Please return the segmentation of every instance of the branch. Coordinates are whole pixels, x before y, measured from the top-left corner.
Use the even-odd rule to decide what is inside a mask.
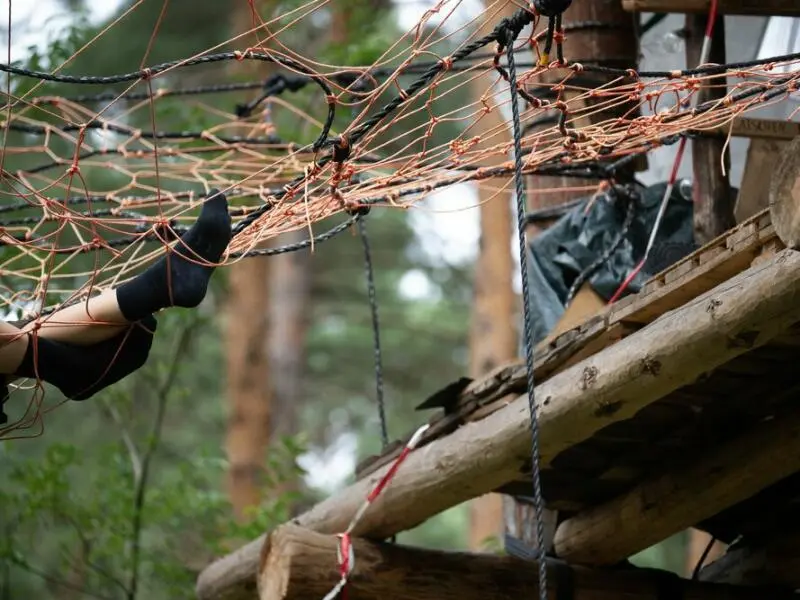
[[[142,459],[130,434],[121,417],[115,407],[110,403],[104,399],[101,406],[116,424],[119,428],[122,439],[128,451],[131,462],[134,480],[134,485],[141,479],[142,469]]]
[[[97,593],[89,591],[64,580],[57,578],[26,563],[18,560],[11,560],[10,563],[29,573],[38,577],[54,585],[77,592],[89,597],[95,598],[98,600],[114,600],[113,598],[101,595]]]
[[[200,321],[200,317],[194,316],[191,322],[184,327],[179,334],[169,367],[162,383],[158,386],[157,393],[158,404],[151,434],[141,462],[140,476],[135,484],[135,490],[134,511],[132,529],[132,543],[131,572],[127,592],[127,600],[135,600],[137,594],[141,558],[141,536],[144,518],[144,509],[151,462],[154,455],[160,444],[166,407],[170,393],[178,374],[180,365],[185,358],[194,330]]]

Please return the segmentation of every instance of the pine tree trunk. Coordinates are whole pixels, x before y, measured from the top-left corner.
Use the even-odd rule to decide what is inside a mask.
[[[491,186],[479,186],[481,235],[475,273],[470,339],[470,376],[477,378],[504,363],[512,361],[517,356],[517,339],[515,322],[518,310],[517,298],[512,286],[514,266],[511,250],[513,189],[511,179],[493,179]],[[471,501],[469,507],[469,549],[481,551],[490,539],[503,533],[503,497],[498,494],[489,494]],[[495,105],[492,111],[481,118],[476,129],[478,135],[488,136],[487,144],[511,143],[511,136],[500,108]],[[473,100],[479,106],[485,94],[488,103],[493,106],[490,86],[494,80],[494,74],[474,79],[472,84]],[[497,16],[496,20],[512,14],[516,9],[515,4],[508,4]],[[493,190],[504,184],[506,188],[498,193]],[[502,162],[505,157],[493,159],[496,164]],[[487,160],[485,166],[493,166]]]
[[[228,289],[225,309],[226,319],[224,337],[226,353],[228,420],[226,439],[226,450],[230,467],[227,478],[227,489],[236,517],[245,521],[247,509],[260,502],[260,481],[270,437],[271,419],[271,394],[268,330],[269,326],[268,318],[270,301],[269,286],[270,260],[265,258],[247,258],[228,268]],[[253,16],[248,2],[239,2],[232,11],[232,26],[235,35],[253,28]],[[257,77],[268,77],[270,64],[260,62],[254,65]],[[255,36],[247,36],[237,41],[241,49],[258,42]],[[233,68],[242,68],[237,62]],[[261,32],[259,37],[264,38],[265,34]]]

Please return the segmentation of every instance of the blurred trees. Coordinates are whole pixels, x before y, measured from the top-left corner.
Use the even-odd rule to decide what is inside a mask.
[[[29,595],[40,599],[79,597],[130,598],[134,587],[140,599],[192,598],[196,571],[236,540],[255,537],[272,524],[288,519],[290,507],[329,493],[310,487],[300,496],[289,482],[305,472],[297,465],[323,462],[325,472],[352,472],[348,451],[342,464],[329,462],[341,447],[362,457],[381,448],[375,400],[372,337],[361,243],[354,232],[326,242],[323,248],[274,258],[249,259],[250,265],[267,264],[274,275],[264,309],[268,325],[258,334],[279,373],[295,369],[295,378],[270,376],[271,391],[290,412],[288,425],[277,426],[269,450],[260,456],[259,503],[250,520],[236,522],[224,478],[230,467],[224,451],[226,375],[226,348],[220,343],[226,305],[232,289],[231,269],[219,270],[206,303],[197,311],[174,310],[162,315],[149,365],[116,386],[83,403],[69,403],[45,415],[43,436],[0,442],[0,475],[5,483],[0,494],[0,527],[5,532],[0,550],[0,599]],[[466,371],[466,322],[471,293],[469,265],[453,265],[430,253],[404,211],[376,210],[365,219],[372,245],[381,320],[389,435],[400,436],[427,418],[412,409],[429,394]],[[349,2],[348,35],[336,43],[325,33],[330,14],[320,10],[319,25],[305,20],[293,35],[280,40],[306,55],[331,62],[370,63],[396,36],[388,10],[376,28],[371,20],[376,3]],[[230,5],[210,0],[170,0],[145,64],[191,55],[226,40],[232,34]],[[63,72],[98,74],[121,72],[139,68],[164,2],[147,0],[70,62]],[[463,511],[458,509],[400,538],[418,543],[447,547],[463,537]],[[206,126],[193,98],[159,102],[158,129],[198,129]],[[45,70],[56,66],[100,31],[82,22],[44,53],[30,56]],[[254,76],[206,67],[172,72],[169,84],[187,86]],[[296,122],[277,108],[271,112],[280,136],[302,142],[316,133],[297,131]],[[106,89],[47,84],[36,93],[85,94]],[[409,273],[426,282],[428,294],[411,298],[402,290]],[[201,99],[229,112],[245,95],[222,94]],[[7,405],[12,421],[24,412],[29,395],[18,391]],[[286,98],[299,106],[319,106],[316,90],[308,89]],[[115,185],[114,175],[99,169],[84,172],[94,186]],[[141,493],[141,463],[149,455],[149,475]],[[20,168],[28,159],[7,157],[6,169]],[[342,110],[334,126],[340,130],[352,117]],[[57,391],[49,389],[46,409],[59,402]],[[191,347],[175,346],[188,327]],[[18,90],[30,89],[35,82],[14,78]],[[76,268],[90,268],[93,256],[78,259]],[[20,135],[10,143],[41,143]],[[294,302],[307,289],[307,303]]]

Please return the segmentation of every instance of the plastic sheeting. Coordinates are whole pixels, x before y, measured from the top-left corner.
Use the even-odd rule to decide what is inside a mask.
[[[564,312],[569,290],[576,278],[600,258],[612,245],[623,228],[628,202],[633,202],[633,220],[617,249],[588,278],[589,285],[605,300],[609,300],[643,257],[667,184],[663,182],[647,187],[641,186],[630,199],[607,194],[597,197],[588,214],[584,214],[588,199],[582,202],[532,241],[529,245],[528,266],[531,310],[535,343],[541,341],[554,328]],[[637,293],[648,278],[691,252],[695,247],[693,232],[693,208],[690,182],[682,179],[673,189],[650,256],[645,266],[629,285],[628,293]]]

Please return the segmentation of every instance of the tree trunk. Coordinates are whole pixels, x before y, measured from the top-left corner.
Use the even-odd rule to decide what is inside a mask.
[[[518,312],[518,303],[513,287],[514,264],[511,250],[513,185],[511,177],[492,180],[491,187],[478,185],[481,230],[478,256],[475,267],[473,301],[470,334],[470,377],[479,378],[504,363],[512,361],[517,355],[516,319]],[[490,538],[502,536],[503,530],[503,497],[498,494],[488,494],[472,501],[469,506],[469,549],[480,550]],[[494,72],[472,80],[473,101],[480,107],[482,99],[493,110],[481,117],[475,129],[476,134],[484,138],[489,137],[487,145],[510,144],[511,138],[507,122],[495,101],[492,87],[495,77]],[[496,20],[513,14],[517,7],[512,2],[503,8],[481,33],[486,33]],[[506,157],[500,156],[479,164],[489,167],[503,162]]]
[[[228,418],[226,438],[226,451],[230,466],[227,478],[227,490],[237,519],[246,520],[246,510],[260,503],[260,476],[265,464],[266,453],[270,438],[271,397],[270,366],[268,351],[269,280],[270,260],[265,258],[248,258],[240,261],[229,268],[228,288],[225,309],[226,319],[224,337],[226,353]],[[253,28],[253,18],[248,2],[239,2],[232,11],[233,32],[240,33]],[[269,64],[260,62],[252,65],[260,78],[269,74]],[[257,43],[255,36],[247,36],[238,42],[242,47]],[[242,67],[237,62],[235,68]]]

